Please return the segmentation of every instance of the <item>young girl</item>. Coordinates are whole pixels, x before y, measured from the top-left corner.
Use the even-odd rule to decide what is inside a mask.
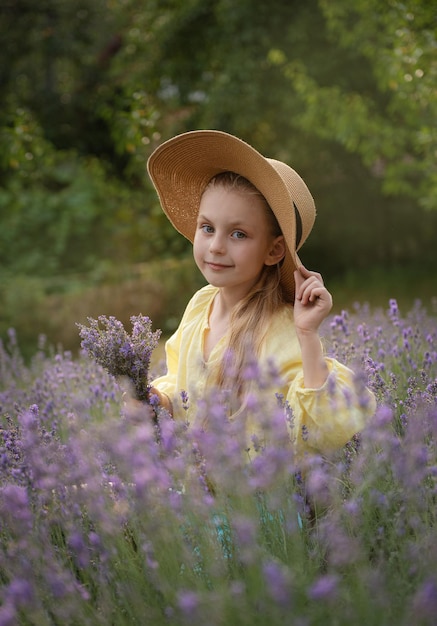
[[[304,268],[296,254],[311,231],[315,217],[314,201],[305,183],[296,172],[284,163],[266,158],[242,140],[221,131],[193,131],[177,136],[158,147],[148,160],[148,170],[159,196],[163,210],[175,228],[192,242],[195,261],[208,283],[189,302],[178,329],[166,344],[167,373],[153,382],[153,390],[162,405],[177,419],[195,419],[196,400],[214,386],[228,391],[230,417],[237,419],[243,408],[249,388],[243,372],[254,356],[261,368],[274,359],[282,381],[272,395],[281,394],[293,410],[294,426],[290,434],[298,454],[317,450],[325,453],[341,447],[360,429],[374,408],[374,398],[368,390],[355,391],[353,372],[338,362],[324,356],[318,329],[331,310],[332,299],[319,274]]]

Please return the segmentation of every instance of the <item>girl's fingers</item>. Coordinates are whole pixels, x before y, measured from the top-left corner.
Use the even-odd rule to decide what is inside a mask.
[[[312,276],[304,281],[297,289],[296,294],[297,299],[303,301],[301,302],[305,302],[309,299],[312,300],[311,295],[312,291],[319,288],[324,289],[324,285],[314,276]]]
[[[316,286],[310,288],[306,291],[305,296],[307,296],[307,300],[310,302],[314,302],[317,299],[322,295],[323,287]]]
[[[300,266],[294,273],[296,289],[296,297],[298,300],[305,301],[307,300],[308,289],[311,289],[317,287],[323,287],[324,285],[322,277],[318,272],[314,272],[306,269],[304,266]]]
[[[296,298],[294,312],[294,317],[297,328],[307,331],[310,330],[317,331],[321,323],[328,315],[332,307],[332,299],[331,295],[324,285],[322,277],[319,273],[308,270],[303,266],[295,271],[296,293]]]
[[[305,279],[299,270],[295,270],[294,273],[295,284],[296,290],[296,297]]]
[[[314,285],[309,285],[303,292],[300,299],[303,304],[307,304],[309,302],[314,302],[317,298],[321,297],[324,291],[325,291],[324,287],[318,285],[312,286]]]
[[[297,271],[304,279],[306,279],[312,276],[316,278],[323,284],[324,284],[323,279],[320,273],[310,270],[308,270],[305,266],[301,265],[300,265]]]

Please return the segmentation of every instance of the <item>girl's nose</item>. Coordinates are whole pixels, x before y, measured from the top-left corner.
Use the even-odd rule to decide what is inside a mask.
[[[212,253],[219,254],[223,254],[225,251],[225,244],[224,237],[220,235],[220,234],[216,232],[210,241],[210,252]]]

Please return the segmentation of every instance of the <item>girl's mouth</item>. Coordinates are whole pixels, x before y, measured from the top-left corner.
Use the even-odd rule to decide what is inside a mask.
[[[218,263],[210,262],[206,262],[206,265],[211,269],[217,271],[227,269],[231,266]]]

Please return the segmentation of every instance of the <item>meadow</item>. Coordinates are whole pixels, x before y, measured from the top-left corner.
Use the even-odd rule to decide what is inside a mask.
[[[262,396],[246,409],[269,425],[268,443],[248,455],[240,422],[226,421],[220,394],[214,390],[198,404],[199,415],[208,416],[210,427],[206,433],[194,423],[178,423],[147,403],[135,408],[125,403],[126,385],[84,352],[77,356],[45,345],[43,336],[31,360],[24,360],[14,330],[0,347],[0,626],[113,625],[265,626],[360,625],[434,625],[437,613],[437,335],[436,302],[425,308],[418,302],[402,314],[393,298],[382,309],[358,305],[331,315],[322,330],[327,353],[354,367],[358,389],[366,384],[375,392],[378,408],[366,428],[333,457],[312,457],[302,466],[283,443],[284,407],[280,405],[266,417]],[[262,389],[275,386],[274,373],[250,369]],[[151,337],[143,352],[148,360],[156,338]],[[149,376],[161,365],[152,357]],[[285,413],[292,428],[292,410]]]

